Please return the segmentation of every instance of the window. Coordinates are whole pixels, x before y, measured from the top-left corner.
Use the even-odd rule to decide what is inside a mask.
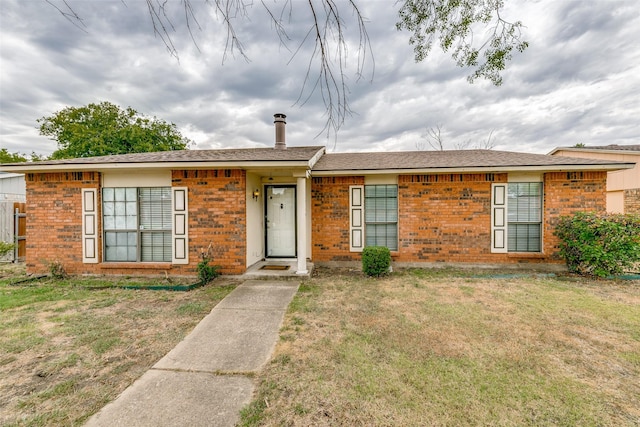
[[[365,220],[365,240],[366,246],[384,246],[392,250],[398,250],[398,235],[397,231],[398,213],[398,194],[397,185],[366,185],[364,193],[365,195],[364,214]]]
[[[172,262],[172,218],[171,187],[124,188],[103,188],[104,261],[148,262],[152,261],[167,262]]]
[[[519,182],[504,184],[493,184],[492,191],[492,252],[542,252],[542,182]]]
[[[542,183],[538,182],[530,183],[508,183],[507,218],[508,218],[507,235],[507,247],[509,252],[541,252],[541,246],[542,194]]]

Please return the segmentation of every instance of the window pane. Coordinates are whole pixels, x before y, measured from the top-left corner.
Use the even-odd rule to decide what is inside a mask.
[[[127,216],[126,219],[126,229],[133,230],[137,229],[137,217],[135,216]]]
[[[106,202],[106,200],[103,204],[103,213],[105,216],[114,215],[115,213],[114,206],[113,202]]]
[[[172,258],[171,251],[171,232],[143,232],[142,234],[141,257],[141,261],[145,261],[170,262]]]
[[[113,216],[105,216],[104,219],[104,229],[107,230],[111,230],[115,228],[115,217]]]
[[[137,189],[135,188],[126,188],[126,196],[125,200],[127,201],[131,201],[136,202],[138,197],[137,196]]]
[[[137,215],[137,204],[134,200],[134,202],[126,202],[125,206],[125,210],[127,215]]]
[[[508,235],[508,250],[516,252],[541,252],[541,229],[540,224],[509,224]]]
[[[114,209],[115,215],[124,216],[126,215],[126,204],[122,202],[116,202],[114,205]]]
[[[115,229],[123,230],[127,229],[126,224],[126,217],[124,216],[116,216],[115,219]]]
[[[112,232],[109,232],[105,233],[105,243],[107,247],[114,246],[116,245],[116,233]]]
[[[103,201],[113,201],[114,199],[114,189],[112,188],[104,188],[103,191]]]
[[[105,233],[105,261],[137,261],[137,232],[114,232],[110,231]]]
[[[142,230],[171,230],[171,199],[170,188],[162,187],[164,188],[140,188],[140,225]]]

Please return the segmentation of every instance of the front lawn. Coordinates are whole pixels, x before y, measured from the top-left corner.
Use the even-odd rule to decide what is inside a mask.
[[[0,263],[0,426],[68,426],[81,425],[90,416],[112,400],[170,350],[225,296],[233,289],[235,283],[214,282],[210,285],[187,292],[117,289],[113,285],[172,285],[165,280],[144,280],[69,279],[63,280],[46,279],[13,285],[9,284],[24,276],[24,267]]]
[[[367,279],[356,273],[342,275],[327,271],[303,283],[288,312],[273,359],[256,379],[259,385],[254,401],[242,411],[242,425],[292,426],[353,425],[379,426],[402,425],[451,426],[500,425],[559,426],[640,426],[640,281],[592,281],[571,277],[480,275],[462,271],[412,270],[379,279]]]

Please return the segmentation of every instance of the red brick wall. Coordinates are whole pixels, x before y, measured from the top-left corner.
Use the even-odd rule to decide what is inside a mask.
[[[428,262],[507,264],[518,263],[562,262],[557,255],[557,240],[552,233],[559,216],[580,210],[605,211],[606,172],[592,172],[570,173],[545,173],[544,188],[544,248],[542,254],[499,254],[491,253],[490,227],[491,223],[491,183],[507,182],[507,174],[454,174],[432,175],[402,175],[398,177],[399,229],[399,250],[393,253],[394,261],[411,263]],[[361,259],[359,253],[349,252],[348,242],[349,218],[349,185],[364,185],[364,177],[342,177],[338,178],[314,178],[312,185],[313,226],[312,230],[313,250],[312,254],[314,262],[345,261],[357,261]]]
[[[395,260],[401,262],[495,262],[495,254],[491,254],[490,248],[491,200],[491,182],[507,182],[507,174],[445,174],[443,175],[414,175],[398,176],[399,208],[399,250]]]
[[[189,170],[189,171],[172,171],[172,186],[177,187],[185,186],[189,188],[188,194],[189,212],[189,267],[185,266],[187,272],[195,272],[195,268],[200,259],[200,253],[212,243],[213,255],[213,264],[222,265],[222,274],[243,274],[246,268],[246,172],[241,170]],[[172,266],[177,271],[185,267]]]
[[[246,177],[244,170],[195,170],[193,171],[172,171],[172,185],[189,187],[189,265],[173,265],[166,263],[110,263],[82,264],[82,218],[81,189],[86,188],[99,188],[100,174],[95,172],[27,174],[27,245],[26,262],[28,271],[32,273],[47,273],[51,262],[59,262],[68,274],[114,274],[137,275],[162,275],[166,272],[181,275],[196,275],[196,266],[200,259],[200,251],[212,244],[214,263],[221,265],[223,274],[239,274],[245,271],[246,225],[245,211]],[[98,244],[100,260],[102,256],[102,238]],[[98,206],[101,206],[100,191],[98,191]],[[101,208],[98,214],[101,219]]]
[[[640,188],[636,189],[630,189],[624,191],[624,212],[631,214],[640,214]]]
[[[100,174],[96,172],[63,172],[61,173],[48,173],[26,174],[27,210],[26,230],[27,234],[26,245],[26,264],[28,272],[41,274],[49,272],[49,265],[54,262],[60,262],[68,274],[77,274],[93,272],[94,266],[85,269],[86,264],[82,264],[82,201],[81,188],[99,188]]]
[[[354,261],[360,259],[360,253],[349,252],[349,185],[364,185],[364,177],[312,177],[311,195],[312,201],[312,261]]]

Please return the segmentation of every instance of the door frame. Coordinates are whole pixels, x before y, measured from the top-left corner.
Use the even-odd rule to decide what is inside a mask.
[[[264,197],[264,220],[263,224],[264,228],[264,247],[265,259],[275,259],[282,258],[293,259],[297,258],[298,252],[298,228],[297,224],[298,220],[297,215],[298,215],[297,198],[297,186],[294,184],[266,184],[263,191]],[[294,209],[293,218],[294,220],[292,225],[294,233],[294,254],[289,256],[269,256],[268,229],[268,194],[269,188],[291,188],[294,190],[293,205]]]

